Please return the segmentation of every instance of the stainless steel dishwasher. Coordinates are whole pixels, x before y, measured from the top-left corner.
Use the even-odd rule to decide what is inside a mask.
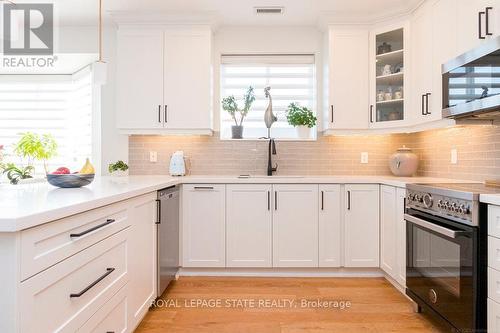
[[[172,186],[158,191],[157,206],[158,211],[157,230],[157,297],[161,296],[169,284],[175,277],[179,268],[179,214],[180,194],[178,186]]]

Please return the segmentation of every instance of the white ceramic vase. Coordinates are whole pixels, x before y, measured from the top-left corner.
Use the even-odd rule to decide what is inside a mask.
[[[300,139],[308,139],[310,138],[311,128],[310,128],[306,126],[301,125],[296,127],[297,134]]]
[[[398,149],[396,153],[390,156],[389,160],[389,164],[391,172],[396,176],[404,177],[408,177],[412,176],[417,172],[418,168],[418,156],[412,152],[412,150],[404,146]]]

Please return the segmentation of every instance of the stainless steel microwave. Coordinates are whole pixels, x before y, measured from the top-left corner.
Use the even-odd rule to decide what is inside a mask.
[[[444,118],[465,118],[488,119],[496,120],[500,118],[500,36],[499,36],[464,54],[450,61],[442,66],[442,76],[443,92],[442,97],[443,109],[442,114]]]

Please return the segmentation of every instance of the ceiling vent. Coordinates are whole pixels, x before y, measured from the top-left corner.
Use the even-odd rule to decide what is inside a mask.
[[[254,10],[255,14],[259,15],[272,14],[283,14],[284,12],[284,7],[254,7]]]

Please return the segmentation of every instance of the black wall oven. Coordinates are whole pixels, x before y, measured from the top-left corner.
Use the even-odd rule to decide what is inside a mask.
[[[407,232],[407,282],[406,293],[421,307],[430,311],[443,319],[454,328],[461,332],[486,332],[486,266],[485,262],[486,254],[485,241],[478,226],[470,226],[418,210],[407,208],[405,216]]]

